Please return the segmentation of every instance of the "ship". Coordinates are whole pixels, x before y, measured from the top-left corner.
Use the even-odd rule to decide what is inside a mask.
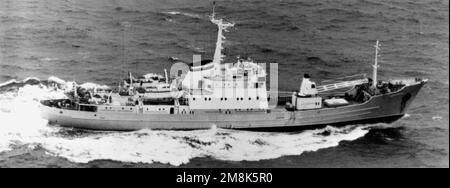
[[[365,76],[357,79],[345,80],[320,85],[316,84],[310,75],[304,74],[298,90],[289,93],[267,90],[267,68],[249,58],[238,57],[236,63],[223,63],[225,57],[222,52],[225,39],[224,34],[230,27],[234,27],[234,23],[227,22],[223,19],[216,18],[214,8],[209,20],[218,27],[216,46],[212,60],[201,60],[194,56],[192,64],[186,65],[186,71],[178,71],[174,78],[169,79],[165,70],[165,77],[154,75],[148,75],[141,78],[135,78],[130,74],[128,79],[124,80],[123,86],[118,92],[110,91],[85,95],[78,92],[79,88],[75,85],[70,97],[65,98],[40,101],[41,114],[49,123],[65,127],[84,129],[116,131],[131,131],[143,129],[166,130],[189,130],[217,128],[257,131],[291,131],[331,125],[336,126],[355,124],[380,123],[390,123],[402,118],[420,90],[428,80],[421,78],[414,78],[383,80],[377,79],[379,42],[376,40],[372,78]],[[345,91],[334,94],[328,92],[339,90]]]

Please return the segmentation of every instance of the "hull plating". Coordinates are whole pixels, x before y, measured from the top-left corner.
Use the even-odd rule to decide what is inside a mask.
[[[397,92],[373,97],[364,103],[332,108],[324,108],[315,110],[293,111],[288,111],[283,108],[266,111],[256,112],[238,112],[230,114],[226,114],[215,111],[197,111],[193,114],[144,114],[117,112],[88,112],[67,110],[42,106],[42,115],[52,123],[65,127],[101,130],[119,130],[126,131],[144,129],[163,129],[180,130],[207,129],[213,126],[220,128],[235,129],[258,130],[286,130],[308,128],[319,126],[360,123],[371,123],[393,121],[403,116],[424,83],[425,82],[407,86]]]

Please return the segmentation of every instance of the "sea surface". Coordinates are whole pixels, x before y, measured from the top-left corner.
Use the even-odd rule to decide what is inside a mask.
[[[132,132],[109,132],[87,131],[49,126],[46,120],[39,117],[38,100],[62,97],[63,93],[48,86],[52,82],[63,84],[77,82],[85,87],[114,86],[130,71],[139,74],[153,72],[162,74],[164,68],[169,69],[175,59],[190,63],[193,54],[201,54],[203,58],[211,58],[214,48],[217,28],[207,19],[212,9],[212,1],[201,0],[0,0],[0,167],[250,167],[449,167],[449,0],[240,0],[216,1],[216,15],[237,24],[226,33],[225,54],[227,63],[235,62],[237,55],[251,57],[261,63],[279,63],[279,88],[284,91],[297,90],[303,73],[309,73],[313,80],[319,81],[363,73],[371,74],[375,40],[381,40],[379,77],[383,79],[418,77],[429,79],[403,118],[391,124],[351,125],[340,127],[328,127],[300,132],[280,133],[253,132],[219,129],[212,126],[209,130],[189,131],[144,130]]]

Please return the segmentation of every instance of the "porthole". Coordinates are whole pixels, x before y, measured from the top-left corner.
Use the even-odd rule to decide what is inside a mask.
[[[250,96],[248,100],[251,100],[251,98]]]
[[[240,99],[241,100],[243,100],[242,96]]]
[[[257,99],[255,100],[259,100],[259,96],[255,98]]]

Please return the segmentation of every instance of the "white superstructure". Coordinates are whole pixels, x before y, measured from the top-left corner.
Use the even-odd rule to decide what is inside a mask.
[[[225,22],[221,19],[216,19],[213,11],[210,21],[218,26],[218,30],[216,46],[213,60],[208,62],[201,63],[200,61],[194,61],[194,65],[191,69],[185,76],[181,84],[183,89],[189,93],[186,97],[189,102],[190,109],[221,109],[244,110],[268,109],[268,101],[266,83],[266,72],[264,68],[251,60],[239,58],[237,62],[233,64],[230,63],[222,64],[224,56],[222,52],[224,40],[223,32],[228,28],[234,26],[234,24]]]

